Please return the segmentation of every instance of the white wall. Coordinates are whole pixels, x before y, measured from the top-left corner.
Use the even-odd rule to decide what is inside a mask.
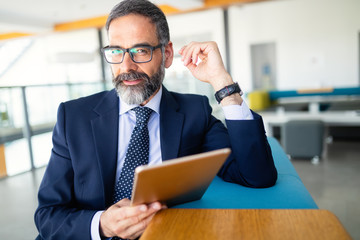
[[[229,9],[230,35],[230,41],[231,53],[231,66],[233,78],[240,83],[246,91],[252,90],[250,58],[250,45],[260,43],[275,42],[277,58],[277,89],[292,89],[305,88],[359,86],[359,43],[358,37],[360,30],[360,0],[279,0],[259,3],[249,4],[242,7],[234,6]]]

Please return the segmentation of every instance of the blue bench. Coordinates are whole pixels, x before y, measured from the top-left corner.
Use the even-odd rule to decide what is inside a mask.
[[[243,187],[237,184],[225,182],[218,177],[215,178],[203,196],[200,200],[187,203],[175,206],[175,208],[198,208],[245,209],[317,209],[318,207],[305,187],[292,164],[276,139],[268,137],[268,140],[271,147],[276,167],[278,171],[278,178],[277,183],[273,187],[261,189]]]

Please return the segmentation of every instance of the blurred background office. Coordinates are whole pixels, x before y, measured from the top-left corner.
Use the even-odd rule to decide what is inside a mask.
[[[172,67],[166,71],[164,85],[170,90],[187,93],[196,93],[208,96],[216,116],[223,120],[223,115],[213,96],[214,92],[210,86],[194,79],[183,65],[177,52],[182,46],[191,41],[205,41],[212,40],[217,42],[227,69],[245,92],[245,97],[250,107],[263,115],[268,136],[276,137],[280,141],[307,188],[320,208],[328,209],[335,213],[354,239],[360,239],[360,207],[358,203],[360,196],[360,64],[360,0],[191,0],[153,0],[167,14],[171,36],[176,54]],[[100,54],[100,48],[107,45],[107,36],[104,26],[108,13],[118,0],[91,1],[79,0],[49,1],[45,0],[3,0],[0,4],[0,205],[0,239],[33,239],[37,233],[33,221],[33,213],[37,205],[36,193],[51,152],[51,132],[56,120],[57,107],[62,102],[112,88],[110,69]]]

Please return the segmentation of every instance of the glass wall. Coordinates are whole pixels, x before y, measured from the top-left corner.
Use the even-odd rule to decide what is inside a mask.
[[[55,86],[44,85],[21,87],[0,87],[0,144],[4,150],[5,159],[0,159],[0,161],[5,161],[7,175],[10,176],[29,170],[33,167],[40,167],[46,165],[49,159],[52,145],[51,138],[51,133],[56,121],[56,114],[58,106],[61,102],[69,100],[78,97],[89,95],[100,91],[104,88],[103,83],[90,83],[54,85]]]
[[[61,102],[92,94],[108,88],[106,81],[103,77],[110,74],[103,71],[100,52],[99,35],[98,29],[88,29],[76,31],[65,32],[14,40],[0,43],[0,53],[8,53],[1,56],[1,62],[6,62],[0,70],[0,165],[6,168],[0,170],[10,176],[38,167],[46,165],[50,156],[52,144],[51,133],[56,121],[57,109]]]
[[[0,69],[0,160],[0,171],[1,169],[1,162],[5,162],[7,175],[14,175],[30,169],[46,165],[49,159],[52,145],[51,138],[51,133],[55,123],[57,108],[61,102],[77,98],[107,89],[112,88],[110,67],[103,63],[99,49],[107,44],[106,30],[90,29],[73,31],[53,33],[46,35],[24,38],[26,41],[15,40],[10,42],[0,42],[0,52],[6,52],[17,56],[12,58],[11,63]],[[213,9],[208,11],[169,16],[168,18],[175,54],[173,64],[166,72],[164,84],[171,91],[186,93],[195,93],[208,96],[217,118],[223,119],[221,109],[214,99],[214,91],[210,85],[195,79],[181,61],[181,56],[177,53],[181,47],[193,41],[217,41],[224,60],[226,59],[224,30],[224,15],[222,9]],[[203,19],[208,19],[209,23],[204,26]]]
[[[23,131],[25,123],[24,110],[22,102],[22,93],[21,88],[0,88],[0,116],[1,114],[0,123],[0,145],[4,145],[3,146],[5,158],[1,161],[5,161],[7,174],[12,175],[31,169],[31,162],[30,158],[29,149],[27,146],[27,142],[24,137],[24,133]]]
[[[0,144],[4,149],[5,159],[0,159],[0,161],[5,161],[7,175],[10,176],[29,170],[34,167],[40,167],[47,164],[51,151],[52,144],[51,137],[51,133],[56,121],[57,109],[60,102],[66,101],[74,98],[89,95],[101,91],[104,87],[102,82],[96,83],[82,83],[74,84],[42,85],[22,87],[0,87]]]

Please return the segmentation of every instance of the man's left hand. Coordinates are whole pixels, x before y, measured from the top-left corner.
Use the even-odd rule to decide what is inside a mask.
[[[217,44],[214,42],[192,42],[185,46],[180,49],[179,53],[182,57],[181,61],[182,60],[185,66],[189,69],[193,76],[201,81],[210,83],[216,91],[227,85],[233,83],[231,76],[229,75],[224,66]],[[198,62],[200,58],[201,62]]]
[[[192,42],[185,46],[180,49],[179,53],[182,57],[181,59],[186,67],[188,68],[194,77],[201,81],[209,83],[213,86],[214,90],[217,91],[229,85],[233,84],[232,78],[226,70],[223,62],[221,56],[220,52],[216,43],[211,41],[209,42]],[[242,99],[239,94],[235,94],[225,98],[221,103],[223,105],[230,105],[237,104],[241,105]],[[201,62],[198,62],[200,58]]]

